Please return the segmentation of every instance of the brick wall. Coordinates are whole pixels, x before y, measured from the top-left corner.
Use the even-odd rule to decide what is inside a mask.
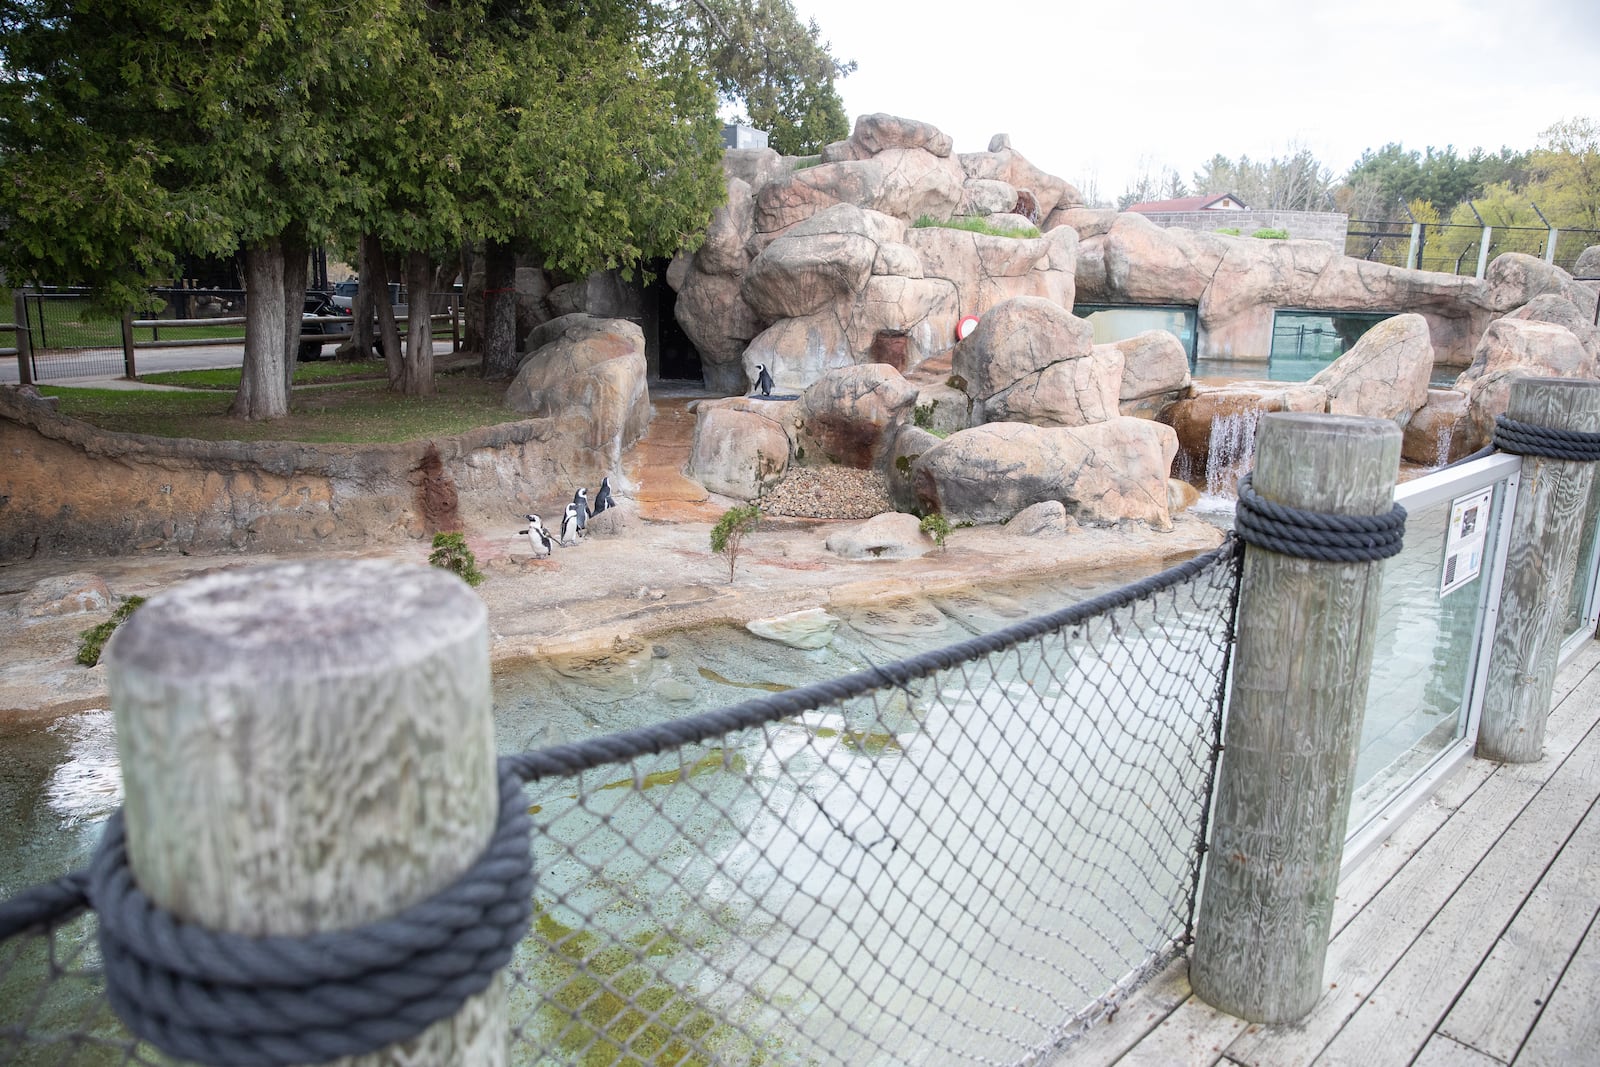
[[[1237,211],[1207,210],[1201,211],[1146,214],[1147,218],[1158,226],[1212,232],[1220,228],[1237,228],[1242,236],[1248,236],[1258,229],[1266,228],[1287,230],[1291,238],[1322,240],[1333,246],[1340,254],[1344,253],[1348,219],[1344,213],[1255,210]]]

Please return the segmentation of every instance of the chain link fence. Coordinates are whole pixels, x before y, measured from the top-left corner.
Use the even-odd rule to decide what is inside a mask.
[[[509,970],[513,1064],[1036,1064],[1067,1044],[1188,945],[1217,753],[1239,575],[1235,543],[1225,547],[1083,603],[926,654],[683,720],[512,757],[533,819],[534,921]],[[0,947],[0,1061],[23,1063],[161,1063],[163,1055],[129,1038],[104,1004],[91,914],[16,935]]]

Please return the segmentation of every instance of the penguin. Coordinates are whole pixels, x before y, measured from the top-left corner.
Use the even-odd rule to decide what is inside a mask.
[[[763,397],[770,397],[774,385],[773,380],[765,364],[757,364],[756,388]]]
[[[577,504],[567,504],[561,524],[559,540],[563,546],[575,545],[578,543],[579,533],[582,528],[580,517],[581,513]]]
[[[581,533],[585,531],[586,521],[590,514],[587,498],[587,488],[580,487],[576,491],[571,506],[576,512],[577,530]]]
[[[546,557],[552,554],[553,548],[552,540],[548,531],[543,525],[539,516],[531,513],[526,516],[529,524],[528,528],[525,532],[529,538],[534,557]]]
[[[609,485],[609,478],[607,476],[602,478],[600,485],[596,492],[592,514],[597,515],[615,505]]]

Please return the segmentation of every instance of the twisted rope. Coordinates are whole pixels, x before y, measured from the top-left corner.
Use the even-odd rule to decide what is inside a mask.
[[[1513,454],[1582,462],[1600,460],[1600,433],[1576,431],[1540,426],[1500,415],[1496,417],[1493,444],[1499,450]]]
[[[1246,543],[1285,555],[1324,562],[1368,562],[1390,558],[1402,550],[1406,510],[1398,503],[1386,514],[1366,516],[1314,512],[1269,501],[1254,492],[1250,474],[1239,481],[1235,530]]]
[[[367,1053],[416,1036],[433,1023],[454,1014],[466,999],[486,988],[528,929],[533,881],[530,865],[529,823],[518,777],[502,766],[498,826],[484,853],[453,885],[391,917],[356,928],[297,936],[251,937],[205,930],[156,907],[135,884],[128,868],[123,813],[115,813],[88,872],[88,897],[98,913],[108,1001],[130,1031],[173,1056],[206,1064],[275,1067]]]

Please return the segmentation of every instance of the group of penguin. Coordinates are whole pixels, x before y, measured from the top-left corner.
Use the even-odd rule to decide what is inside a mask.
[[[530,513],[526,515],[528,529],[519,532],[528,535],[535,557],[548,557],[557,543],[564,547],[576,545],[585,531],[587,519],[615,506],[607,476],[603,477],[591,507],[586,488],[581,487],[576,490],[573,501],[566,506],[557,536],[553,538],[550,531],[543,524],[539,515]]]

